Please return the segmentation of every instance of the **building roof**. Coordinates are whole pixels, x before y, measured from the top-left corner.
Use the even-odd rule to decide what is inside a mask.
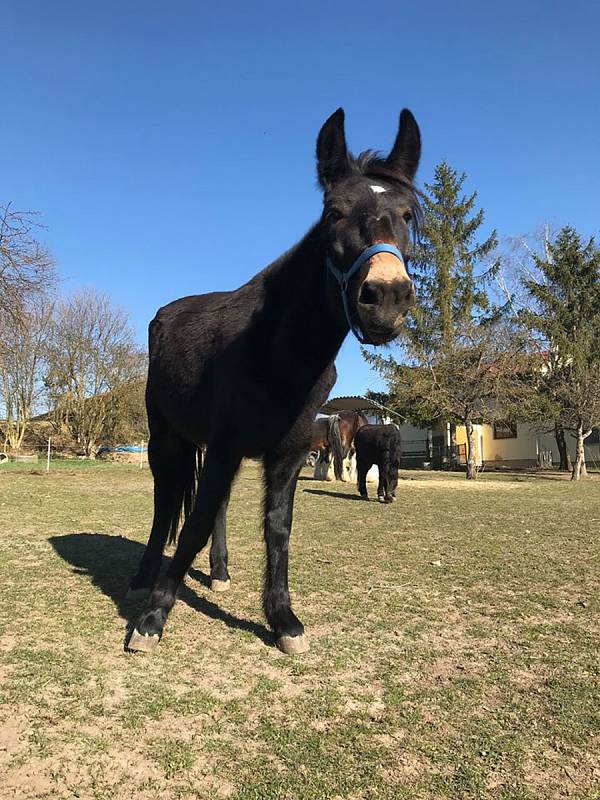
[[[320,413],[325,414],[330,414],[337,413],[341,411],[351,411],[374,412],[385,416],[392,415],[404,419],[398,413],[386,407],[374,400],[360,396],[343,396],[339,397],[329,398],[327,402],[321,407]]]

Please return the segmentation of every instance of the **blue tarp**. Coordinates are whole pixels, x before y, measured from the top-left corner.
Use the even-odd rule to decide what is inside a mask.
[[[140,445],[118,445],[120,446],[112,447],[104,446],[100,448],[99,452],[113,452],[136,453],[147,452],[147,447],[143,447]]]

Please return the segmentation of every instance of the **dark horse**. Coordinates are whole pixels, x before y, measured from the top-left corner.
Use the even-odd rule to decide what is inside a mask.
[[[161,308],[149,328],[149,365],[146,400],[150,431],[149,460],[154,478],[154,517],[148,544],[130,588],[133,594],[151,590],[147,605],[129,634],[128,649],[152,651],[158,643],[179,587],[196,556],[213,534],[210,558],[212,580],[228,582],[225,518],[230,489],[243,457],[260,457],[265,467],[264,531],[266,558],[263,608],[279,648],[290,654],[308,649],[303,626],[291,609],[288,587],[288,548],[296,483],[310,445],[312,423],[336,380],[334,359],[350,327],[363,342],[379,345],[396,338],[414,298],[414,288],[405,266],[411,246],[410,225],[419,215],[418,195],[412,183],[420,156],[420,132],[412,114],[404,109],[393,148],[386,158],[368,151],[355,159],[346,148],[343,112],[340,108],[324,123],[317,141],[318,178],[325,195],[322,217],[299,243],[237,290],[186,297]],[[182,508],[185,519],[172,560],[163,576],[158,577],[166,539],[175,540]],[[206,453],[200,468],[198,449],[205,444]]]
[[[395,500],[401,454],[401,435],[396,425],[387,425],[368,425],[361,428],[355,439],[358,479],[358,491],[363,498],[368,500],[366,477],[370,468],[376,463],[379,471],[378,500],[389,504]]]
[[[313,421],[310,451],[320,452],[320,459],[328,461],[331,454],[333,457],[334,473],[337,480],[345,480],[343,461],[348,455],[353,453],[353,441],[357,431],[364,425],[368,424],[366,417],[361,412],[347,411],[342,411],[338,413]]]

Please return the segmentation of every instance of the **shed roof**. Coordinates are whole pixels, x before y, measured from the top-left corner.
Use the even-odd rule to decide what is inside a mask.
[[[325,414],[331,414],[343,411],[352,411],[373,412],[385,415],[392,415],[404,419],[401,415],[374,400],[360,396],[343,396],[339,397],[329,398],[327,402],[321,407],[320,413]]]

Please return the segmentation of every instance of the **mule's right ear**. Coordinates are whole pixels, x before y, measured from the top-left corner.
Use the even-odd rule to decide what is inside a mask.
[[[344,129],[344,112],[342,108],[338,108],[325,122],[320,131],[317,142],[317,170],[319,182],[323,189],[327,190],[347,172],[349,162]]]

